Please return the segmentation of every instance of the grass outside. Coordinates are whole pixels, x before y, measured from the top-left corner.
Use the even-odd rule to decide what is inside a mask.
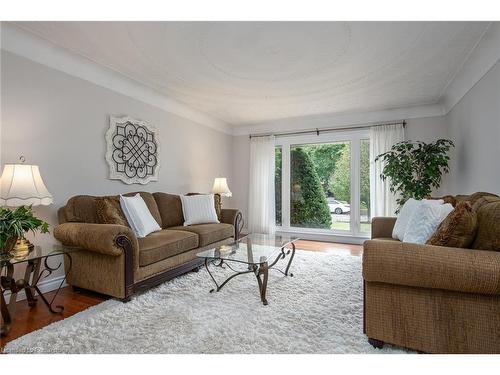
[[[335,221],[337,222],[333,222],[331,229],[338,230],[344,230],[349,231],[350,229],[350,223],[346,221],[343,222],[339,221]],[[361,232],[364,233],[370,233],[371,229],[371,224],[369,223],[361,223],[360,228]]]

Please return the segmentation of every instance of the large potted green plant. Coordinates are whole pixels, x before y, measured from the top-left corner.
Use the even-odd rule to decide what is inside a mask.
[[[443,139],[439,139],[435,142],[431,143],[427,143],[419,141],[403,141],[392,146],[391,150],[377,156],[374,161],[381,161],[385,164],[380,177],[384,180],[388,179],[390,187],[390,191],[394,193],[399,192],[401,197],[396,200],[400,208],[409,198],[421,199],[430,196],[433,188],[439,188],[441,182],[442,174],[449,172],[448,164],[449,160],[448,151],[455,145],[451,140]]]
[[[26,232],[31,231],[34,233],[39,232],[44,233],[48,233],[49,224],[40,219],[36,218],[33,214],[31,206],[22,206],[12,210],[5,208],[0,208],[0,253],[4,254],[5,253],[11,252],[15,245],[17,240],[24,237]]]

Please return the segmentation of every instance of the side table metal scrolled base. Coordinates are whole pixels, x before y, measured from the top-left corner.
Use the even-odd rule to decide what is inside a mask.
[[[49,260],[54,254],[50,253],[46,254],[26,260],[15,260],[3,259],[0,268],[1,314],[3,322],[0,329],[0,335],[4,336],[8,334],[11,328],[17,295],[20,291],[24,290],[28,304],[31,308],[36,305],[39,297],[51,313],[60,314],[64,311],[64,307],[60,305],[54,305],[55,300],[61,288],[64,284],[72,266],[72,259],[69,252],[59,252],[54,255],[62,254],[69,260],[63,277],[50,301],[46,297],[39,288],[39,282],[52,274],[63,266],[62,260],[55,266],[50,265]],[[19,263],[25,263],[26,267],[24,275],[24,278],[16,280],[14,277],[14,265]],[[10,291],[9,305],[7,305],[5,299],[5,291]]]

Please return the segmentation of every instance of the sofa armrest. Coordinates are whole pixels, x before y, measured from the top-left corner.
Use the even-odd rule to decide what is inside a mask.
[[[222,209],[221,212],[221,222],[224,223],[231,224],[234,226],[235,230],[235,239],[239,239],[241,231],[243,227],[243,223],[242,214],[238,209]]]
[[[99,253],[112,256],[120,256],[123,252],[123,246],[122,242],[124,237],[130,242],[133,247],[137,248],[137,240],[134,234],[130,228],[124,226],[111,224],[96,224],[86,223],[69,222],[55,226],[54,233],[55,238],[65,245],[72,246]]]
[[[371,238],[392,238],[392,232],[396,221],[396,217],[373,217],[371,225]]]
[[[396,241],[374,240],[369,240],[364,243],[363,258],[363,278],[369,282],[377,282],[425,288],[430,288],[473,293],[500,295],[500,252],[445,247],[415,244]]]

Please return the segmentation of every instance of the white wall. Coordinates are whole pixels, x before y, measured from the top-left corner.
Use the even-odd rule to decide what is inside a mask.
[[[412,119],[407,120],[407,126],[405,130],[405,139],[413,141],[433,142],[443,138],[448,139],[449,136],[447,120],[446,116],[440,116],[434,117]],[[439,189],[433,189],[432,195],[437,196],[449,194],[449,186],[448,175],[444,174],[442,178],[442,182]]]
[[[249,136],[247,135],[233,137],[233,148],[234,152],[232,158],[233,163],[232,168],[232,178],[233,180],[231,188],[233,193],[232,199],[233,206],[237,207],[242,211],[245,227],[248,221],[247,218],[248,209],[249,177],[249,165],[250,147]]]
[[[449,136],[455,143],[456,147],[451,153],[450,172],[445,181],[451,194],[466,194],[478,191],[485,191],[500,194],[500,63],[498,62],[482,77],[453,108],[446,116]]]
[[[147,104],[2,50],[1,79],[1,163],[17,163],[20,155],[25,155],[27,163],[38,164],[48,189],[54,197],[54,204],[46,207],[37,207],[36,212],[53,226],[57,221],[56,212],[58,207],[64,205],[68,198],[76,194],[107,195],[140,190],[179,193],[194,191],[209,192],[215,176],[228,176],[230,186],[232,136],[182,118]],[[127,115],[148,121],[159,129],[161,147],[159,181],[143,185],[127,185],[117,180],[108,180],[108,169],[105,159],[105,133],[108,128],[110,115]],[[35,243],[49,245],[55,242],[50,235],[37,235]],[[230,207],[232,202],[226,202],[224,207]]]
[[[436,117],[432,117],[411,119],[407,120],[407,125],[405,129],[405,138],[408,140],[417,141],[432,142],[438,139],[448,137],[448,132],[446,118],[445,116],[438,116]]]

